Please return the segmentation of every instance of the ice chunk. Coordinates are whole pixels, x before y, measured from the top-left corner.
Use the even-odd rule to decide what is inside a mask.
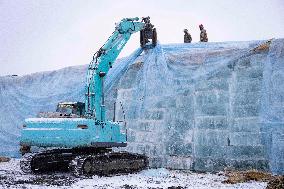
[[[170,173],[170,171],[164,168],[159,168],[157,169],[152,169],[144,170],[141,172],[141,176],[142,175],[150,177],[168,177]]]

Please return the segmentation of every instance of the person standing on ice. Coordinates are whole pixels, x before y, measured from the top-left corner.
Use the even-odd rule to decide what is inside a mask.
[[[200,35],[200,42],[208,42],[208,39],[206,30],[205,30],[203,25],[201,23],[199,26],[201,32]]]
[[[191,43],[192,39],[191,35],[189,34],[187,29],[184,29],[184,43]]]

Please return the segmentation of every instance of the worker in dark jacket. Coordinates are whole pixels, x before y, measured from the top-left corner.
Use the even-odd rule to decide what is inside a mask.
[[[192,39],[191,35],[189,34],[187,29],[184,29],[184,43],[191,43]]]
[[[200,25],[199,26],[201,32],[200,35],[200,42],[208,42],[208,40],[207,33],[202,24]]]

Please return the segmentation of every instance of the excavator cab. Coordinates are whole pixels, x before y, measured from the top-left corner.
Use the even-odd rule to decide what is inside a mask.
[[[55,112],[39,112],[37,115],[38,118],[77,118],[84,117],[85,113],[85,103],[79,102],[60,102],[59,104],[58,102],[57,108]]]
[[[156,46],[157,42],[157,35],[156,28],[154,28],[154,25],[150,23],[150,18],[149,16],[147,17],[143,17],[141,21],[145,23],[145,27],[140,32],[140,46],[144,49],[154,48]]]
[[[79,102],[62,102],[58,103],[57,107],[56,112],[60,112],[60,113],[68,115],[75,114],[81,117],[82,116],[84,115],[85,111],[85,103]]]

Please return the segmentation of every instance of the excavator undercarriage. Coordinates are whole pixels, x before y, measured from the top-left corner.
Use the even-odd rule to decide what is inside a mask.
[[[110,149],[106,148],[94,148],[90,147],[88,148],[60,149],[49,150],[37,153],[29,153],[25,154],[21,160],[20,164],[21,168],[24,173],[45,173],[59,171],[71,171],[74,175],[79,176],[83,175],[88,176],[95,175],[106,176],[118,174],[132,173],[140,171],[148,167],[148,158],[144,155],[126,152],[114,152]]]

